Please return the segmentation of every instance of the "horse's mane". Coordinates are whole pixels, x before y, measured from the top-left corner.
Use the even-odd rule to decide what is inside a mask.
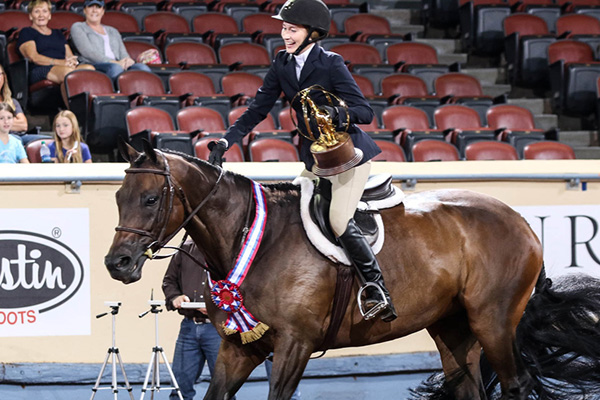
[[[266,184],[262,184],[262,187],[266,189],[265,191],[270,200],[276,200],[289,202],[293,198],[299,196],[300,187],[290,182],[285,182],[278,182]],[[176,155],[181,157],[186,161],[194,164],[199,167],[204,167],[208,166],[215,169],[219,168],[206,161],[194,156],[174,150],[168,149],[163,149],[165,153]],[[236,180],[247,182],[252,181],[247,177],[232,171],[224,170],[225,174],[232,177]]]

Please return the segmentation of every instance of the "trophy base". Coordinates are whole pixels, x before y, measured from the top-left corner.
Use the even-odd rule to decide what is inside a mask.
[[[326,148],[314,142],[311,148],[311,152],[315,161],[312,171],[315,175],[322,177],[336,175],[346,171],[354,167],[362,160],[363,156],[362,151],[354,146],[350,137],[347,133],[339,137],[340,141],[336,145]]]

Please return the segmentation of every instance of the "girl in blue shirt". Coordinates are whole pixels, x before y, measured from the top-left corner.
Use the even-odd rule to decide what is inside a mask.
[[[57,163],[92,163],[89,147],[81,141],[80,129],[76,117],[74,113],[68,110],[65,110],[60,112],[55,116],[53,124],[54,142],[49,144],[50,154],[53,161]]]
[[[8,103],[0,103],[0,163],[29,163],[25,150],[20,140],[9,134],[12,128],[15,116],[15,111]]]

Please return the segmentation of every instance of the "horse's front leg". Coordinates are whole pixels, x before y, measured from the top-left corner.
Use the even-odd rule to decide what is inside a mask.
[[[211,379],[209,387],[204,397],[204,400],[227,400],[231,399],[243,384],[254,369],[265,360],[266,354],[253,345],[243,345],[238,342],[231,342],[224,339],[221,343],[218,356],[215,364],[214,373]]]
[[[302,342],[293,338],[288,338],[284,340],[276,343],[273,356],[273,363],[270,381],[270,387],[268,400],[290,400],[293,394],[298,385],[313,349],[312,345],[306,342]]]

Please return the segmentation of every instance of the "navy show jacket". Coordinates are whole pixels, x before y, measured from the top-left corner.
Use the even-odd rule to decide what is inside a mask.
[[[362,164],[382,152],[369,135],[359,128],[356,124],[369,124],[375,115],[369,104],[362,94],[340,55],[323,50],[320,46],[314,45],[302,69],[300,79],[296,78],[295,61],[285,50],[281,50],[276,56],[264,79],[263,85],[258,91],[254,100],[236,122],[228,128],[225,138],[231,144],[238,142],[266,117],[283,91],[286,99],[290,102],[299,91],[316,84],[335,94],[346,103],[351,125],[347,128],[355,147],[363,151]],[[300,158],[305,164],[307,170],[311,171],[314,161],[310,149],[311,141],[301,138]],[[297,98],[293,105],[297,116],[298,128],[307,133],[304,125],[300,103]],[[328,104],[323,96],[314,91],[315,95],[311,97],[318,106]],[[340,115],[340,119],[344,120],[346,116]]]

